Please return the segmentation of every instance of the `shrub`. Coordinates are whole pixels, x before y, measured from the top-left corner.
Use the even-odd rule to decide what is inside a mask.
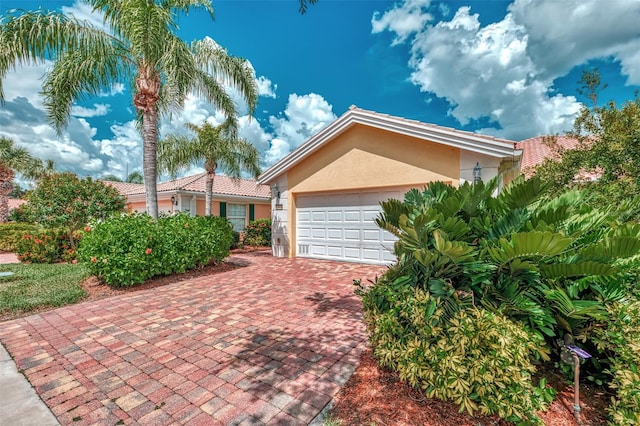
[[[511,321],[504,316],[482,309],[472,308],[460,310],[449,318],[443,305],[426,291],[386,282],[383,277],[370,290],[359,286],[358,294],[362,297],[365,310],[365,319],[371,338],[374,354],[381,364],[398,372],[400,378],[414,387],[422,389],[427,396],[452,401],[471,415],[477,411],[487,414],[497,414],[510,421],[539,421],[536,412],[552,399],[552,389],[546,389],[544,380],[537,387],[532,384],[531,377],[535,369],[531,363],[532,357],[549,359],[541,336],[528,330],[522,324]]]
[[[627,302],[615,303],[608,306],[609,318],[606,325],[597,332],[597,346],[599,350],[609,354],[609,373],[613,376],[609,386],[615,390],[616,396],[608,410],[612,423],[621,425],[640,424],[640,299],[633,300]]]
[[[74,233],[82,228],[91,220],[103,219],[123,210],[125,206],[125,200],[114,187],[108,186],[89,177],[85,178],[80,178],[72,172],[44,174],[38,182],[38,186],[27,194],[27,203],[22,206],[25,214],[33,221],[48,227],[62,227],[66,229],[71,248],[75,248]]]
[[[231,249],[235,249],[243,247],[242,246],[241,238],[241,234],[239,232],[235,231],[233,231],[232,234],[232,238]]]
[[[254,247],[267,246],[271,246],[271,219],[259,219],[250,222],[245,231],[245,236],[243,242],[245,245],[249,245]]]
[[[0,225],[0,251],[4,251],[15,252],[17,243],[21,240],[23,235],[32,233],[42,229],[39,226],[27,223],[5,223]]]
[[[69,248],[65,230],[61,229],[41,229],[35,232],[24,234],[18,242],[16,246],[16,253],[20,262],[31,263],[55,263],[63,260],[70,261],[75,258],[73,250]]]
[[[228,256],[232,240],[232,230],[227,220],[219,217],[192,217],[186,214],[163,217],[155,220],[146,214],[132,213],[97,222],[88,228],[78,250],[79,259],[88,263],[92,273],[113,286],[131,286],[154,276],[183,272],[198,266],[203,266],[213,261],[218,262]]]

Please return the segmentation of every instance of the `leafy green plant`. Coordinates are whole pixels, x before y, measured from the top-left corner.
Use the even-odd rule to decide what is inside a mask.
[[[161,217],[156,220],[145,214],[133,213],[97,222],[88,228],[78,250],[79,259],[88,263],[91,272],[113,286],[131,286],[154,276],[181,272],[213,262],[218,262],[228,256],[232,240],[232,230],[227,220],[219,217],[192,217],[187,214]]]
[[[439,182],[431,183],[422,191],[410,190],[403,201],[391,200],[382,203],[382,212],[375,222],[398,238],[393,248],[398,260],[369,291],[360,289],[374,352],[381,362],[395,369],[410,383],[425,386],[428,393],[442,399],[452,399],[452,394],[443,387],[456,383],[455,402],[465,409],[495,412],[504,418],[525,419],[532,408],[550,399],[544,386],[515,391],[506,385],[496,392],[496,399],[481,405],[471,377],[457,383],[449,371],[475,371],[460,356],[459,342],[472,342],[468,347],[483,347],[482,338],[488,332],[480,325],[490,323],[507,337],[526,333],[540,348],[551,347],[558,338],[568,333],[591,349],[594,344],[592,331],[608,319],[608,305],[624,300],[636,286],[640,261],[640,225],[621,221],[628,211],[639,208],[633,202],[600,209],[585,204],[585,193],[572,190],[555,196],[548,195],[547,186],[538,177],[526,181],[520,177],[494,197],[498,181],[453,187]],[[585,375],[600,379],[598,372],[607,361],[606,353],[596,351]],[[490,388],[494,381],[508,381],[515,372],[506,367],[480,379]],[[497,400],[505,401],[519,391],[527,398],[509,402],[518,411],[512,412],[495,405]],[[530,377],[522,376],[518,379],[527,383],[520,386],[531,386]],[[514,327],[494,322],[493,318],[502,318]],[[471,357],[481,366],[480,352]],[[440,371],[429,363],[438,359]],[[440,354],[432,352],[438,347],[447,349]]]
[[[608,306],[609,316],[605,326],[596,331],[596,345],[599,350],[608,354],[610,367],[607,371],[612,377],[610,387],[616,391],[616,397],[609,408],[609,412],[612,423],[621,425],[640,424],[640,299],[631,299],[631,300],[615,303]]]
[[[35,232],[24,234],[18,242],[15,250],[19,260],[28,263],[55,263],[61,261],[72,262],[75,258],[75,249],[71,248],[69,245],[65,229],[56,228],[58,229],[40,229]],[[76,235],[75,239],[79,239],[79,235]]]
[[[25,212],[33,221],[50,228],[60,227],[66,229],[70,247],[75,248],[74,233],[82,228],[91,220],[97,220],[104,219],[123,210],[125,205],[125,201],[115,188],[106,185],[89,177],[80,179],[76,174],[68,173],[55,173],[43,175],[36,188],[27,195],[28,202],[23,207]]]
[[[244,244],[255,247],[266,246],[271,246],[271,219],[259,219],[250,222],[245,231]]]
[[[537,387],[532,384],[532,373],[536,370],[531,363],[532,358],[548,359],[548,351],[541,336],[499,314],[473,307],[457,311],[453,316],[448,316],[441,300],[422,289],[408,286],[400,280],[389,282],[383,277],[371,288],[359,286],[357,292],[362,298],[365,309],[365,318],[371,338],[374,354],[381,364],[398,372],[400,378],[417,388],[421,388],[427,396],[452,401],[472,415],[477,411],[487,414],[497,414],[509,421],[541,423],[535,411],[546,407],[553,397],[553,392],[542,380]]]
[[[0,251],[5,251],[12,252],[16,251],[16,246],[25,234],[31,234],[40,230],[42,228],[37,225],[26,223],[9,222],[9,223],[0,224]]]

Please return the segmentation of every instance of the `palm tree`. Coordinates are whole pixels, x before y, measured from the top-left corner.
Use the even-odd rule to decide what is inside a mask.
[[[103,15],[106,31],[58,12],[32,11],[9,16],[0,21],[0,101],[3,97],[1,80],[10,69],[24,63],[39,63],[46,59],[54,59],[55,63],[43,83],[44,103],[50,121],[59,132],[68,122],[73,102],[88,95],[96,95],[108,89],[114,81],[131,83],[135,107],[143,141],[143,166],[147,211],[152,217],[157,218],[157,156],[158,126],[161,116],[178,110],[189,92],[202,97],[225,114],[232,134],[235,130],[236,108],[230,95],[225,90],[226,86],[236,89],[247,103],[250,113],[254,111],[257,101],[257,89],[254,71],[244,59],[228,55],[225,49],[209,38],[187,44],[177,36],[176,16],[196,8],[203,9],[213,16],[211,0],[83,0]]]
[[[144,182],[144,178],[142,174],[137,171],[135,171],[131,173],[126,177],[125,182],[130,183],[138,184],[142,184]]]
[[[178,170],[203,163],[207,174],[206,178],[205,195],[206,204],[205,215],[210,217],[214,177],[218,167],[226,171],[231,177],[239,178],[243,169],[256,178],[260,173],[259,160],[259,154],[256,148],[250,143],[229,133],[227,125],[214,126],[206,121],[201,127],[187,122],[186,127],[195,132],[197,137],[172,134],[160,141],[158,148],[158,161],[160,168],[175,176]]]
[[[36,178],[41,174],[43,167],[41,160],[34,157],[25,148],[16,147],[11,139],[4,137],[0,137],[0,223],[7,222],[9,213],[8,204],[8,195],[12,190],[13,186],[11,182],[14,177],[16,172],[18,172],[29,178]]]

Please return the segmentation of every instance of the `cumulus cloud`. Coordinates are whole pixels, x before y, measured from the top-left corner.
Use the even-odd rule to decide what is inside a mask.
[[[276,98],[276,94],[275,92],[277,89],[277,84],[272,83],[272,81],[267,78],[263,76],[259,76],[256,80],[258,88],[258,92],[259,96],[269,97],[272,98]]]
[[[408,64],[411,70],[411,81],[423,91],[445,99],[451,104],[450,112],[462,125],[487,117],[496,127],[481,130],[488,133],[514,139],[559,132],[569,129],[580,106],[575,97],[552,93],[554,79],[564,75],[573,67],[593,58],[604,58],[612,55],[619,61],[630,82],[640,77],[640,28],[637,24],[637,17],[640,12],[640,0],[611,0],[604,9],[600,0],[574,0],[563,2],[552,0],[516,0],[509,6],[507,15],[498,22],[482,26],[478,14],[473,14],[470,7],[460,7],[451,19],[429,24],[433,20],[424,3],[417,7],[416,0],[407,0],[381,15],[374,15],[372,22],[373,32],[390,31],[396,35],[395,44],[405,41],[409,43],[411,56]],[[413,24],[409,25],[403,21],[408,15]]]
[[[78,117],[90,117],[103,116],[108,114],[109,110],[109,105],[103,104],[94,104],[93,108],[89,108],[81,106],[73,105],[71,111],[71,115]]]
[[[393,8],[382,15],[376,11],[373,16],[372,21],[372,33],[379,33],[388,30],[396,34],[393,44],[399,44],[405,41],[409,36],[422,30],[428,22],[432,21],[433,17],[428,10],[432,0],[407,0],[403,3],[395,4]]]
[[[108,91],[103,92],[97,95],[100,97],[107,97],[116,95],[124,93],[124,84],[115,82],[117,83],[112,83],[109,91]]]
[[[103,30],[108,30],[104,23],[104,15],[100,12],[95,12],[92,6],[84,2],[81,2],[76,0],[72,6],[64,6],[61,8],[62,12],[66,15],[70,15],[74,17],[79,20],[84,21],[95,27],[99,28]]]

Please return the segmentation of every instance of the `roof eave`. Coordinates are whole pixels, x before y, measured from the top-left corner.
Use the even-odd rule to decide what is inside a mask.
[[[327,142],[355,124],[361,124],[425,140],[429,140],[444,145],[458,148],[484,155],[499,158],[517,157],[521,154],[515,147],[515,142],[507,140],[481,136],[470,132],[464,132],[418,122],[357,109],[351,109],[313,136],[258,177],[258,183],[263,184],[271,181],[298,163],[321,147]]]

